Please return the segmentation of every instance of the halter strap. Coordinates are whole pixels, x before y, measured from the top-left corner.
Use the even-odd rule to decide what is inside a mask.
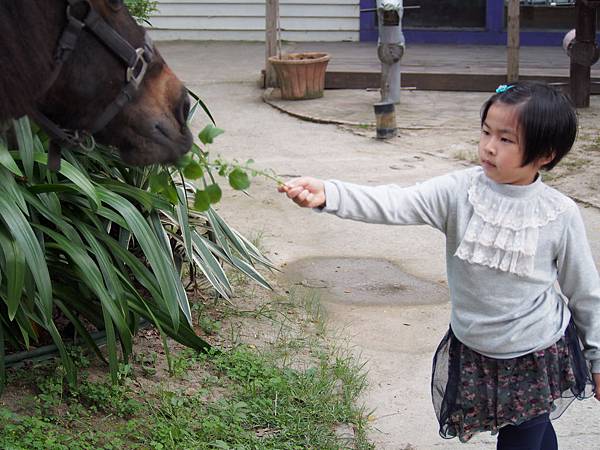
[[[91,133],[94,134],[104,128],[124,106],[132,100],[134,95],[137,91],[143,79],[154,54],[152,41],[146,33],[144,48],[140,48],[135,51],[135,59],[132,64],[128,65],[126,76],[127,82],[118,95],[104,110],[101,115],[97,118],[92,127]]]
[[[90,134],[95,134],[104,128],[133,97],[141,84],[146,73],[148,65],[152,62],[155,54],[152,41],[148,34],[144,34],[144,46],[136,49],[132,46],[98,14],[88,0],[67,0],[67,24],[60,37],[54,56],[55,66],[43,93],[47,92],[56,81],[64,65],[75,49],[82,31],[87,27],[91,33],[126,64],[125,84],[115,99],[109,104],[95,121],[90,130]],[[67,130],[62,128],[36,108],[32,113],[32,117],[49,135],[51,139],[49,150],[48,169],[55,171],[60,168],[60,151],[61,145],[72,146],[82,145],[84,132]],[[83,17],[74,16],[76,6],[81,4],[87,8]]]

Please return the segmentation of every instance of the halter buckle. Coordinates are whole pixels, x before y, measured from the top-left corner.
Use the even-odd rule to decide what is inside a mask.
[[[145,57],[146,50],[143,48],[138,48],[135,50],[136,58],[132,66],[127,68],[126,77],[126,81],[133,84],[136,90],[137,90],[142,82],[148,67],[148,62]]]
[[[81,28],[85,27],[85,22],[92,8],[91,4],[90,4],[89,0],[69,0],[69,4],[67,6],[67,10],[66,10],[68,21],[75,26],[81,29]],[[73,8],[81,3],[85,4],[87,7],[87,11],[84,16],[85,17],[79,18],[72,14]]]

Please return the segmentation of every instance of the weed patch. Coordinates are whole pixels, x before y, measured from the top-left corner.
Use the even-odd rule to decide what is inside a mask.
[[[203,305],[196,309],[220,327],[207,329],[198,322],[204,333],[226,334],[231,325],[243,323],[235,342],[227,342],[231,350],[206,354],[187,349],[172,352],[167,368],[160,353],[160,337],[156,337],[156,352],[149,348],[135,353],[131,365],[120,365],[117,385],[111,383],[106,372],[98,371],[83,353],[74,358],[82,368],[82,377],[75,388],[66,383],[65,373],[59,365],[9,371],[8,390],[26,387],[31,395],[17,407],[0,402],[0,418],[4,425],[0,432],[0,448],[13,449],[261,449],[333,449],[350,448],[336,433],[339,424],[347,424],[355,433],[351,445],[355,450],[372,448],[365,438],[366,412],[355,403],[365,386],[365,372],[350,354],[325,343],[326,319],[316,295],[309,291],[294,291],[262,301],[255,301],[254,308],[217,305]],[[243,342],[250,328],[255,334],[260,327],[263,334],[262,344]]]

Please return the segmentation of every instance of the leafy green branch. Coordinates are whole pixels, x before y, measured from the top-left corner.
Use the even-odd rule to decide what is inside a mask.
[[[200,212],[205,212],[214,204],[218,203],[222,197],[222,190],[215,177],[215,173],[227,179],[228,184],[235,190],[247,190],[251,185],[250,177],[262,176],[279,184],[284,182],[270,169],[259,169],[254,167],[252,158],[242,163],[237,160],[228,161],[219,156],[212,160],[210,152],[201,148],[198,144],[194,144],[190,152],[182,157],[175,168],[165,168],[150,179],[150,187],[153,192],[162,195],[174,205],[178,200],[175,176],[179,175],[182,180],[188,180],[196,182],[201,181],[201,186],[195,186],[193,209]],[[215,138],[225,131],[209,123],[198,135],[199,140],[205,149],[208,145],[213,143]]]

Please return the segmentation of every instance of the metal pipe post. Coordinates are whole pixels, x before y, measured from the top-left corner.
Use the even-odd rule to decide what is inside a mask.
[[[400,99],[401,75],[400,60],[403,55],[405,47],[405,41],[401,26],[401,22],[403,14],[403,0],[377,0],[377,11],[379,27],[378,56],[382,64],[381,89],[381,101],[389,103],[398,103]]]

